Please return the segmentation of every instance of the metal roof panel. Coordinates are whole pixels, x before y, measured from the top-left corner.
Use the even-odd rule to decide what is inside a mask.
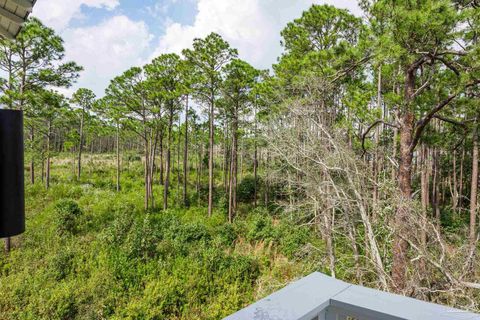
[[[461,310],[372,289],[346,283],[319,273],[314,273],[293,283],[244,309],[224,319],[225,320],[313,320],[336,319],[407,320],[480,320],[480,315]]]

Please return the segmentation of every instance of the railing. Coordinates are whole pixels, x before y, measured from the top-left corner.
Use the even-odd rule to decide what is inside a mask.
[[[340,281],[319,273],[314,273],[304,278],[291,284],[279,291],[228,317],[223,320],[480,320],[480,315],[431,303],[424,302],[414,299],[350,284]]]

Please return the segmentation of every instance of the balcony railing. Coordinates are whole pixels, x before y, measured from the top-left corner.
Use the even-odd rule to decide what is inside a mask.
[[[480,320],[480,315],[427,302],[346,283],[319,273],[314,273],[289,285],[277,292],[226,318],[223,320],[401,320]]]

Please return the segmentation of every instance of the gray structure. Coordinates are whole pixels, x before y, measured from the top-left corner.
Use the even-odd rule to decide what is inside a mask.
[[[36,1],[37,0],[0,0],[0,37],[9,39],[13,39],[17,36],[20,31],[23,24],[26,20],[31,12]]]
[[[226,318],[223,320],[401,320],[480,320],[480,315],[431,303],[424,302],[414,299],[384,292],[346,283],[319,273],[314,273],[289,285],[277,292]]]

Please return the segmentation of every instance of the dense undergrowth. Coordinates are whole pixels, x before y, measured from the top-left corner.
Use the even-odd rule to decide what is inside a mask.
[[[215,214],[208,218],[204,207],[194,206],[186,210],[174,205],[169,211],[154,210],[147,213],[142,209],[143,199],[140,162],[133,164],[122,176],[123,190],[118,193],[114,191],[113,180],[114,172],[90,163],[86,180],[74,181],[69,164],[59,162],[53,171],[53,184],[48,191],[40,182],[27,186],[27,232],[14,241],[14,250],[7,256],[2,254],[0,261],[0,319],[219,319],[280,288],[293,279],[307,274],[315,270],[325,271],[322,266],[322,244],[314,230],[297,226],[287,218],[271,214],[264,208],[245,203],[241,204],[241,213],[232,225],[228,223],[219,198]],[[176,193],[173,187],[171,202],[175,202]],[[155,192],[160,195],[161,187],[157,186]]]

